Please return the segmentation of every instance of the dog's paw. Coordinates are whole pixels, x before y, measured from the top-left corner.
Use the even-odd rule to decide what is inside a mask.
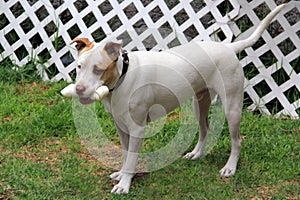
[[[121,176],[120,182],[116,185],[115,185],[111,191],[111,193],[118,194],[127,194],[129,191],[129,187],[130,189],[131,182],[133,175],[134,174],[129,174],[120,172]]]
[[[194,153],[192,152],[188,153],[187,154],[182,157],[186,159],[191,159],[194,155]]]
[[[236,168],[234,167],[226,167],[226,166],[220,170],[220,172],[221,176],[225,177],[229,177],[235,174]]]
[[[115,172],[113,173],[109,176],[112,180],[119,181],[121,180],[122,176],[122,174],[120,170],[119,172]]]
[[[203,157],[201,152],[195,152],[197,153],[193,152],[189,152],[191,153],[187,153],[184,157],[183,155],[183,158],[188,159],[195,160],[195,159]]]
[[[130,185],[128,186],[121,185],[120,183],[116,185],[115,185],[111,191],[111,193],[116,194],[126,194],[130,191],[129,190]]]

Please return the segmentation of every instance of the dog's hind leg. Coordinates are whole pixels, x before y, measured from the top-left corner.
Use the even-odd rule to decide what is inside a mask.
[[[185,155],[184,158],[191,159],[193,160],[201,157],[204,156],[203,153],[205,145],[207,138],[207,134],[209,130],[209,127],[208,114],[211,103],[211,99],[213,99],[215,95],[215,93],[211,91],[210,93],[208,89],[206,89],[197,93],[195,97],[194,98],[194,109],[195,115],[199,123],[200,131],[199,138],[197,144],[193,150]]]
[[[235,173],[240,153],[241,145],[242,141],[240,135],[240,123],[242,116],[242,110],[243,92],[243,88],[241,87],[235,87],[237,88],[232,88],[230,94],[232,95],[227,95],[226,99],[223,99],[222,101],[225,108],[225,114],[228,122],[229,132],[230,130],[231,144],[231,151],[230,156],[226,164],[220,171],[221,175],[225,177],[229,177]]]

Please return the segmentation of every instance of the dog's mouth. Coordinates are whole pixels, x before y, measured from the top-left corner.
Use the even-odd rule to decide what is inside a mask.
[[[91,104],[95,101],[93,100],[92,99],[88,97],[89,98],[79,97],[79,102],[84,105]]]

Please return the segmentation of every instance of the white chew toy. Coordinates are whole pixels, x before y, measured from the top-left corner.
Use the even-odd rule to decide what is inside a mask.
[[[91,99],[94,100],[102,100],[102,98],[106,96],[106,94],[107,96],[109,92],[109,88],[106,86],[100,86],[95,92],[92,96]]]
[[[69,85],[62,90],[61,89],[61,94],[64,96],[70,98],[79,96],[76,94],[75,84],[71,84]]]
[[[91,97],[92,100],[100,100],[109,93],[109,90],[107,86],[100,86],[94,93]],[[66,97],[70,98],[77,97],[76,91],[75,84],[70,84],[62,90],[61,89],[61,94]]]

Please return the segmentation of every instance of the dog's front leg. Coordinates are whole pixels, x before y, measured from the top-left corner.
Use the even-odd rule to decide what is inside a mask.
[[[142,130],[135,131],[135,133],[130,135],[129,137],[128,146],[127,156],[121,171],[119,173],[119,183],[113,187],[112,192],[111,190],[112,193],[121,194],[125,194],[129,192],[129,190],[131,183],[133,177],[135,173],[135,170],[138,158],[138,154],[143,140],[142,136],[145,129],[146,128],[139,128]]]
[[[122,148],[123,159],[123,163],[125,163],[126,162],[128,149],[129,143],[129,133],[128,133],[124,131],[116,124],[116,126],[119,136]],[[113,180],[120,181],[122,176],[122,170],[120,170],[120,171],[112,173],[109,177]]]

